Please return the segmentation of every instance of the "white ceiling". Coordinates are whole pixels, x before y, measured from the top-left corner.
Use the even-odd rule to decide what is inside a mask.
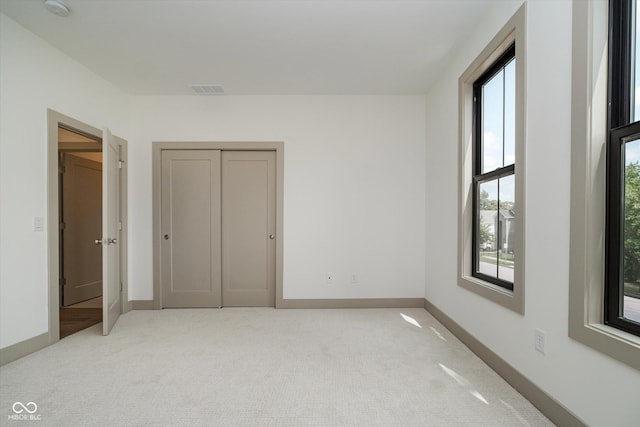
[[[72,12],[68,18],[61,18],[46,11],[42,0],[0,0],[0,11],[128,93],[134,95],[193,95],[188,84],[221,84],[227,94],[416,94],[425,93],[433,80],[447,63],[448,55],[464,42],[477,23],[496,5],[508,0],[222,0],[64,0]]]

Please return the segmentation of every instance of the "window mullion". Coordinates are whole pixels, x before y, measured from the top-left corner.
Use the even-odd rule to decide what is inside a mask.
[[[501,257],[500,255],[502,246],[502,224],[500,220],[501,210],[501,181],[498,177],[498,197],[497,195],[498,202],[497,211],[496,215],[497,215],[498,228],[497,233],[498,245],[496,248],[496,277],[500,278],[500,265]],[[506,74],[504,65],[501,72],[502,74],[502,165],[504,169],[505,163],[506,118],[506,104],[505,100],[506,86]]]
[[[503,67],[501,72],[503,77],[502,80],[502,164],[503,168],[505,165],[505,150],[506,120],[506,103],[505,99],[506,95],[506,76],[505,67]]]
[[[499,278],[499,273],[500,259],[499,252],[501,244],[501,237],[502,233],[501,233],[500,210],[500,180],[498,177],[497,182],[497,201],[496,220],[497,224],[496,237],[497,242],[496,249],[496,277]]]

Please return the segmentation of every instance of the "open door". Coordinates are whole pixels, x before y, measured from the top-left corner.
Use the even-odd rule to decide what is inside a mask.
[[[61,274],[62,306],[67,307],[102,295],[102,252],[100,247],[94,245],[94,239],[102,234],[102,163],[79,157],[70,152],[63,152],[61,159],[62,165],[60,179],[61,205],[61,229],[60,233],[61,249]]]
[[[119,316],[122,310],[121,299],[120,254],[121,239],[120,232],[120,196],[119,161],[120,145],[117,138],[112,135],[106,127],[103,134],[103,215],[102,240],[95,243],[102,244],[103,256],[103,335],[108,335]]]

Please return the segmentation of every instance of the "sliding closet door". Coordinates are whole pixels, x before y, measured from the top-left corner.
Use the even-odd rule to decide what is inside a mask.
[[[275,306],[275,241],[276,161],[275,152],[222,151],[222,259],[223,263],[222,294],[223,306]]]
[[[221,271],[220,232],[221,228],[220,205],[220,150],[168,150],[162,152],[161,181],[162,202],[161,273],[162,307],[221,307]]]

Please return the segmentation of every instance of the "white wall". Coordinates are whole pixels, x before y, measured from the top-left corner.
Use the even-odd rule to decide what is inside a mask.
[[[594,426],[636,426],[640,417],[637,395],[640,385],[640,373],[568,338],[569,237],[571,70],[571,2],[567,0],[546,1],[532,0],[527,2],[526,105],[526,304],[524,318],[456,285],[458,152],[457,79],[520,5],[504,3],[481,27],[457,55],[427,96],[427,199],[440,201],[437,205],[429,204],[427,209],[428,241],[439,244],[427,244],[427,266],[426,297],[468,331],[583,420]],[[546,332],[546,356],[534,351],[534,328],[540,328]]]
[[[0,13],[0,259],[0,347],[2,348],[46,332],[48,327],[47,230],[47,183],[46,170],[47,148],[47,107],[96,127],[110,126],[114,134],[126,137],[128,119],[126,109],[129,102],[122,92]],[[44,218],[45,230],[41,232],[32,232],[32,219],[35,215]]]
[[[152,166],[151,151],[152,141],[285,141],[284,187],[284,298],[385,298],[424,297],[425,138],[424,119],[425,115],[424,96],[219,96],[215,97],[135,97],[132,102],[132,130],[129,148],[130,184],[130,299],[147,300],[153,297],[152,256]],[[325,284],[326,272],[334,273],[334,285]],[[358,275],[358,284],[350,284],[350,273]]]

